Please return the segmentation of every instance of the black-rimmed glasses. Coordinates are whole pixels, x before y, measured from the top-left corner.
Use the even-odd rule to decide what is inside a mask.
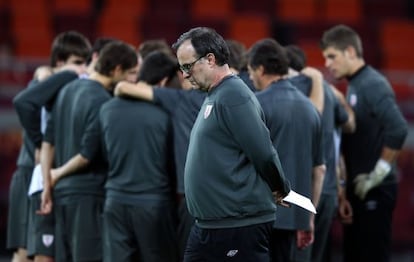
[[[190,74],[190,72],[195,64],[201,59],[206,56],[202,56],[200,57],[194,61],[193,62],[181,65],[180,66],[180,70],[185,73]]]

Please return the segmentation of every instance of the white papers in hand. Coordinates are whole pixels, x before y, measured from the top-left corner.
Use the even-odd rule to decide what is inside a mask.
[[[40,164],[38,164],[34,169],[32,175],[28,193],[28,196],[30,196],[35,193],[43,190],[43,177]]]
[[[283,201],[296,205],[309,211],[315,214],[316,214],[316,210],[310,199],[302,195],[295,192],[296,191],[291,190],[287,196],[283,199]]]

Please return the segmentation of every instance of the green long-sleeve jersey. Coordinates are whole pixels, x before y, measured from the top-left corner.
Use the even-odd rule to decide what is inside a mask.
[[[224,79],[210,91],[199,113],[191,134],[184,179],[187,203],[190,213],[195,217],[199,227],[212,228],[221,228],[243,226],[267,222],[275,219],[275,205],[271,191],[278,191],[285,195],[289,192],[290,187],[284,176],[277,153],[272,144],[268,130],[264,122],[264,115],[261,107],[255,96],[239,77],[231,76]]]

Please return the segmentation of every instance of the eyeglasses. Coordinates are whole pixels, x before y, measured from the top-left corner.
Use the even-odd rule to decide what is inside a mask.
[[[191,71],[194,65],[201,59],[205,57],[206,56],[202,56],[200,57],[191,63],[187,63],[187,64],[180,65],[180,70],[185,73],[190,74]]]

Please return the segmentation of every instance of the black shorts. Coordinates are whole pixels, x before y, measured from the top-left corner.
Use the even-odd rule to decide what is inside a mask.
[[[9,192],[8,220],[7,233],[7,248],[10,249],[26,248],[27,242],[28,212],[29,208],[29,202],[28,191],[32,173],[34,168],[18,167],[12,177]]]
[[[56,247],[55,252],[55,261],[63,262],[70,261],[98,261],[102,260],[102,217],[103,197],[91,195],[75,195],[54,201],[55,217],[55,243]]]
[[[110,262],[115,261],[119,262],[136,261],[163,262],[172,262],[177,261],[177,242],[174,221],[172,214],[173,208],[171,201],[161,200],[149,200],[136,202],[136,205],[128,205],[111,200],[106,200],[104,210],[104,261]]]
[[[41,255],[45,256],[54,257],[55,241],[54,226],[55,228],[53,209],[51,214],[45,215],[39,215],[35,212],[40,209],[41,201],[41,192],[37,192],[30,196],[30,202],[28,228],[28,238],[27,247],[28,257],[32,258],[36,255]]]
[[[213,262],[219,261],[244,262],[270,262],[270,239],[273,222],[265,223],[235,228],[209,229],[200,228],[195,223],[189,236],[184,256],[184,262],[194,262],[198,261]]]

